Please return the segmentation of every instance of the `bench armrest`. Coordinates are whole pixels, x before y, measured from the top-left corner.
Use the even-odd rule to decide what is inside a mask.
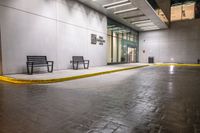
[[[89,62],[89,60],[84,60],[84,62]]]
[[[75,61],[71,60],[70,63],[78,63],[82,61]]]
[[[35,62],[27,61],[26,64],[29,65],[33,65],[34,63]]]
[[[47,61],[47,64],[51,63],[52,64],[55,62],[53,61]]]

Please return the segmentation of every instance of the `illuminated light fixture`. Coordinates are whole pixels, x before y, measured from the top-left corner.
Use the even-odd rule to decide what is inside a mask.
[[[114,14],[119,14],[133,11],[138,10],[138,8],[136,7],[134,8],[132,8],[118,11],[114,12]]]
[[[120,30],[117,32],[123,33],[127,33],[131,32],[126,30],[122,29],[124,30]]]
[[[121,30],[121,28],[117,28],[119,29],[112,29],[113,32],[117,32]]]
[[[147,28],[158,28],[158,26],[154,25],[155,26],[150,26],[146,27],[148,26],[144,27],[140,27],[141,29],[144,28],[142,29]]]
[[[150,27],[155,28],[159,28],[155,25],[151,25],[147,26],[139,27],[140,28],[144,28],[142,29],[148,28],[152,28]]]
[[[156,26],[151,26],[153,27],[141,27],[142,30],[154,30],[161,29]]]
[[[108,29],[113,31],[114,30],[120,30],[122,28],[118,27],[112,27],[114,28],[110,28]]]
[[[150,26],[155,26],[155,24],[151,22],[150,23],[146,23],[138,24],[134,25],[137,27]]]
[[[141,15],[137,15],[125,17],[122,19],[132,19],[136,18],[145,17],[145,15],[143,14],[139,14]]]
[[[111,28],[115,27],[115,25],[109,25],[106,27]]]
[[[128,0],[122,0],[117,2],[116,2],[104,5],[103,6],[104,8],[109,9],[115,8],[127,5],[130,5],[132,3]]]
[[[132,22],[132,24],[136,24],[145,23],[151,22],[151,20],[140,20],[142,21],[138,21]]]
[[[156,28],[157,29],[153,28],[155,29],[142,29],[142,31],[146,31],[155,30],[159,30]]]
[[[152,29],[157,28],[159,27],[155,25],[155,26],[142,27],[139,28],[143,29]]]

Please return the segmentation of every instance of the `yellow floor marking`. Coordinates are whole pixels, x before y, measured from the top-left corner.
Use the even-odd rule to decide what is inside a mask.
[[[170,66],[183,67],[200,67],[200,64],[175,64],[171,63],[173,64],[153,64],[153,66]]]
[[[101,75],[113,73],[127,70],[135,69],[150,66],[148,65],[144,65],[140,66],[137,66],[124,68],[113,70],[106,71],[93,73],[86,74],[74,76],[61,78],[52,79],[42,80],[29,80],[17,79],[5,76],[0,76],[0,81],[1,81],[17,84],[44,84],[53,83],[67,81],[79,79],[84,78],[96,76]]]

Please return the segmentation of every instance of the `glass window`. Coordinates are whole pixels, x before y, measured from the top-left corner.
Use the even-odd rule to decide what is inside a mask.
[[[122,46],[122,37],[123,37],[122,33],[119,34],[119,38],[118,51],[118,62],[121,62],[121,58],[122,52],[121,48]]]
[[[117,57],[118,43],[118,36],[117,38],[118,34],[116,33],[112,34],[114,35],[113,38],[113,62],[117,62]]]
[[[189,4],[184,4],[183,7],[182,14],[182,18],[183,20],[188,19],[194,19],[195,17],[195,3],[187,3]]]
[[[112,44],[111,46],[112,43],[111,38],[112,40],[112,36],[110,35],[108,35],[107,38],[108,39],[107,42],[109,44],[107,48],[109,48],[107,50],[107,54],[108,58],[107,56],[107,62],[111,62],[112,60],[112,52],[111,54]]]
[[[174,21],[181,20],[182,12],[181,14],[182,10],[182,5],[175,5],[177,6],[172,6],[171,9],[171,21]]]
[[[195,19],[195,15],[197,11],[198,12],[196,8],[197,7],[197,3],[192,1],[188,1],[190,2],[181,3],[177,4],[176,2],[171,8],[171,21],[178,21],[182,20]]]

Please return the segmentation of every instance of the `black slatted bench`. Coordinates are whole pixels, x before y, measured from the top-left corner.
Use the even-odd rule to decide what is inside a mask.
[[[27,73],[29,74],[33,74],[33,68],[36,67],[47,67],[47,71],[49,72],[53,72],[53,66],[54,62],[52,61],[47,61],[47,56],[27,56],[27,63],[26,61],[27,67]],[[51,66],[51,70],[50,68]],[[30,69],[31,67],[31,71]]]
[[[69,62],[72,63],[72,64],[74,70],[78,70],[78,68],[79,64],[83,64],[84,65],[84,69],[88,69],[89,67],[89,60],[84,60],[84,57],[82,56],[72,56],[72,61]],[[76,64],[76,68],[75,66]]]

